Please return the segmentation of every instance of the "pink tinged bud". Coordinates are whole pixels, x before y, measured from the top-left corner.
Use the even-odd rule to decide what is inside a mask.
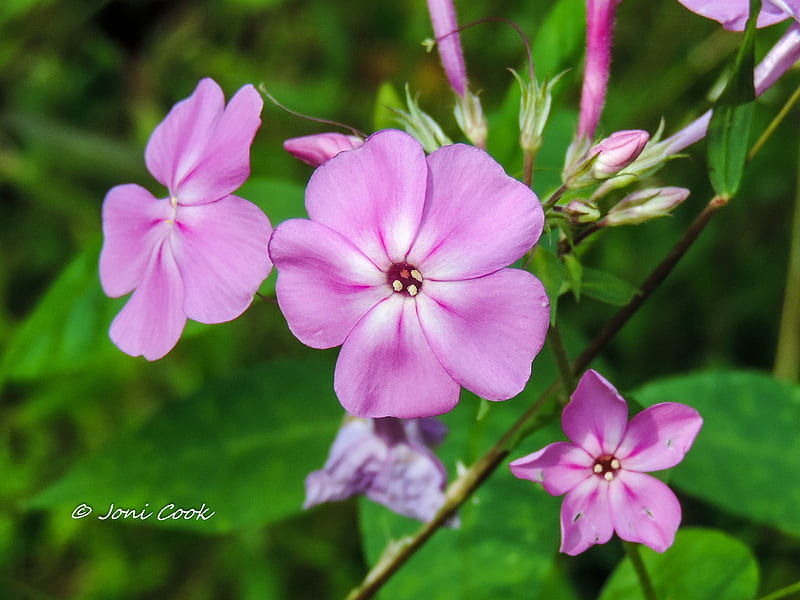
[[[563,212],[572,223],[577,224],[582,224],[594,222],[598,220],[600,216],[600,212],[596,204],[589,200],[577,199],[573,199],[563,208]]]
[[[314,167],[319,166],[343,151],[355,149],[363,145],[363,139],[357,136],[338,133],[321,133],[284,140],[283,148],[296,158]]]
[[[614,226],[640,223],[661,216],[667,216],[672,210],[686,199],[690,193],[688,189],[677,187],[665,187],[641,190],[630,194],[612,208],[601,222],[602,226]]]
[[[451,86],[456,93],[462,97],[466,94],[467,80],[465,63],[459,37],[456,13],[453,0],[428,0],[428,6],[442,64]]]
[[[592,167],[592,174],[598,179],[606,178],[614,175],[632,163],[642,152],[650,138],[649,134],[642,130],[624,130],[615,132],[597,144],[590,150],[589,155],[595,157]]]
[[[587,36],[586,63],[582,91],[578,132],[578,137],[589,139],[594,136],[605,101],[609,74],[615,10],[622,0],[587,0]]]
[[[700,15],[717,21],[722,24],[724,28],[733,31],[744,31],[749,13],[749,0],[679,0],[680,3],[693,12]],[[762,8],[756,26],[760,28],[780,22],[791,16],[797,19],[800,14],[800,2],[796,0],[763,0]]]

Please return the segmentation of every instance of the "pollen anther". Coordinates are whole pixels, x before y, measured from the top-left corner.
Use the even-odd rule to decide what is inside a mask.
[[[414,296],[415,296],[418,292],[417,286],[413,285],[408,285],[406,289],[409,295],[413,297]]]
[[[604,474],[605,481],[611,481],[614,477],[614,473],[610,471],[609,471]]]
[[[414,269],[410,271],[410,276],[419,282],[422,282],[423,280],[421,273],[418,270]]]
[[[602,472],[603,471],[603,467],[599,464],[595,464],[593,468],[593,472],[598,474]]]
[[[392,283],[392,287],[394,291],[399,292],[403,290],[403,285],[401,281],[399,280],[394,280]]]
[[[618,459],[614,458],[611,462],[611,468],[615,470],[619,469],[621,465]]]

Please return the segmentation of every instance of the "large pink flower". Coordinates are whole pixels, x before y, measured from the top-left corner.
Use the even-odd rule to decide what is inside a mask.
[[[663,482],[645,473],[673,467],[681,461],[691,446],[702,424],[702,419],[694,409],[680,403],[662,403],[647,408],[628,422],[627,404],[612,385],[592,369],[584,374],[562,415],[562,427],[570,442],[557,442],[509,464],[514,476],[540,483],[550,495],[566,494],[561,511],[561,551],[571,555],[579,554],[594,544],[606,543],[615,531],[624,540],[642,543],[661,553],[671,546],[681,519],[681,508],[673,492]]]
[[[137,184],[116,185],[106,195],[103,206],[104,243],[100,258],[100,278],[105,294],[114,297],[134,293],[110,326],[110,338],[121,350],[134,356],[143,354],[149,361],[161,358],[173,348],[182,333],[187,317],[203,323],[220,323],[237,317],[248,307],[258,287],[272,269],[266,247],[272,229],[269,220],[257,206],[232,194],[250,175],[249,149],[260,123],[261,97],[251,84],[241,88],[225,108],[223,91],[212,79],[202,79],[191,97],[176,104],[154,131],[145,150],[147,170],[168,189],[168,197],[158,199]]]
[[[525,271],[506,268],[535,244],[543,228],[543,210],[533,191],[505,174],[501,166],[480,149],[460,144],[442,147],[426,158],[421,145],[411,135],[390,129],[371,136],[361,148],[342,152],[314,172],[306,190],[306,207],[311,220],[291,219],[277,227],[270,241],[270,254],[278,270],[277,299],[293,333],[305,344],[319,349],[342,345],[336,368],[334,388],[343,406],[354,416],[412,418],[446,413],[457,403],[461,385],[487,399],[504,400],[521,392],[531,374],[531,362],[543,345],[549,319],[549,303],[541,282]]]

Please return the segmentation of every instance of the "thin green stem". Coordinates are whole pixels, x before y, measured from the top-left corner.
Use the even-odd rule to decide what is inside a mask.
[[[644,596],[646,600],[658,600],[653,585],[640,554],[639,548],[639,544],[626,541],[623,541],[624,548],[633,566],[636,573]]]
[[[548,198],[543,203],[543,209],[546,211],[554,206],[563,195],[568,189],[567,183],[564,183]]]
[[[533,152],[528,151],[524,151],[523,180],[524,184],[529,187],[532,187],[533,168],[535,156]]]
[[[551,324],[548,333],[547,340],[556,362],[562,385],[562,404],[566,404],[569,396],[575,388],[574,375],[570,364],[569,357],[566,351],[560,331],[557,325]]]
[[[800,179],[795,194],[794,214],[791,234],[790,249],[782,311],[778,333],[778,340],[773,370],[774,376],[796,382],[800,376]]]
[[[777,600],[788,596],[796,592],[800,593],[800,581],[775,591],[759,599],[760,600]]]
[[[798,87],[769,125],[764,131],[749,151],[747,157],[748,162],[759,152],[761,148],[787,115],[796,102],[800,99],[800,87]]]

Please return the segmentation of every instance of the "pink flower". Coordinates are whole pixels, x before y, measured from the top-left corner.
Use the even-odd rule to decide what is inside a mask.
[[[596,156],[592,166],[592,173],[596,179],[608,178],[631,164],[641,153],[649,140],[649,134],[642,130],[621,130],[613,133],[598,143],[589,150],[588,157]]]
[[[453,0],[427,0],[430,15],[442,64],[451,86],[458,95],[463,97],[467,90],[467,79],[465,63],[459,37],[456,13]]]
[[[314,172],[306,190],[306,208],[311,220],[292,219],[277,227],[270,241],[270,254],[278,270],[276,297],[292,331],[303,343],[319,349],[341,345],[333,387],[346,410],[355,416],[412,418],[447,413],[458,401],[460,385],[489,400],[503,400],[520,393],[530,376],[531,362],[543,345],[549,321],[549,303],[542,284],[527,271],[503,268],[520,258],[537,242],[543,227],[543,210],[531,189],[506,175],[501,166],[482,150],[461,144],[442,147],[427,157],[415,138],[394,129],[373,134],[361,148],[339,154]]]
[[[298,159],[312,166],[316,167],[343,151],[354,149],[363,145],[363,139],[357,136],[338,133],[323,133],[287,139],[283,144],[284,149]]]
[[[260,123],[261,97],[251,84],[241,88],[226,107],[222,90],[212,79],[202,79],[191,97],[176,104],[152,134],[145,151],[146,166],[153,176],[168,189],[168,197],[158,199],[136,184],[117,185],[107,193],[103,206],[104,243],[100,258],[100,278],[105,293],[113,298],[134,292],[110,327],[110,338],[123,352],[153,360],[163,357],[176,345],[188,318],[204,323],[220,323],[237,317],[248,307],[256,290],[272,269],[265,247],[272,229],[269,221],[257,206],[232,194],[249,176],[249,148]]]
[[[337,434],[323,469],[310,473],[305,480],[306,496],[304,508],[331,501],[337,501],[361,494],[399,514],[423,521],[430,521],[444,503],[447,474],[445,468],[432,450],[446,436],[447,428],[435,418],[403,420],[393,418],[367,419],[349,417]]]
[[[571,400],[562,413],[562,427],[570,442],[556,442],[534,453],[511,462],[509,466],[515,476],[542,484],[547,493],[555,496],[566,493],[561,512],[561,551],[571,555],[579,554],[594,544],[606,543],[615,531],[624,540],[642,543],[661,553],[671,546],[681,519],[680,505],[673,492],[663,483],[645,472],[669,468],[679,463],[691,446],[702,424],[702,419],[694,409],[680,403],[662,403],[649,407],[628,421],[627,404],[613,386],[595,371],[589,370],[583,375]]]
[[[728,30],[739,31],[744,30],[749,13],[749,0],[678,0],[686,8],[702,16],[718,21]],[[791,16],[796,19],[800,19],[800,0],[763,0],[762,8],[757,21],[757,27],[764,27],[780,22]]]

